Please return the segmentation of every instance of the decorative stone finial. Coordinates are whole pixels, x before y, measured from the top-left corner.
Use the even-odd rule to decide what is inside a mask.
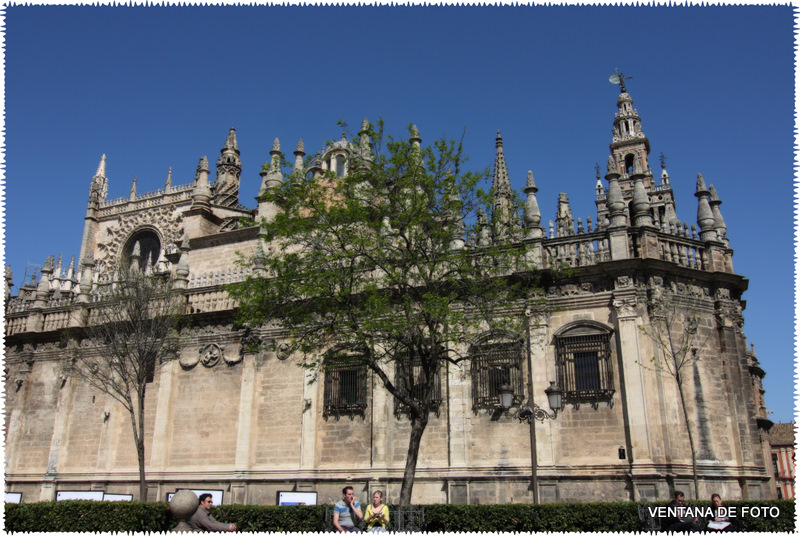
[[[608,158],[607,163],[607,175],[611,174],[615,174],[619,173],[617,171],[616,162],[613,156],[611,154]]]
[[[236,137],[235,128],[231,127],[228,134],[225,144],[224,149],[231,149],[236,150],[238,149],[237,145],[237,141]]]
[[[209,163],[207,157],[208,156],[203,156],[199,161],[197,171],[200,172],[209,172]]]
[[[526,187],[525,191],[527,192],[529,189],[534,192],[538,192],[538,188],[536,187],[533,174],[531,170],[527,171]]]
[[[701,195],[707,195],[708,191],[702,174],[698,172],[697,177],[697,181],[696,196]]]
[[[272,151],[270,152],[280,152],[280,144],[279,139],[280,138],[276,137],[273,142]]]
[[[301,137],[298,141],[295,152],[295,154],[299,153],[304,152],[304,143]]]

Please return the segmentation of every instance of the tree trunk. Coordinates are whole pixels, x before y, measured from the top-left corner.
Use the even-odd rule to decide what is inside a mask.
[[[409,505],[411,501],[411,496],[414,482],[421,439],[427,425],[428,417],[427,412],[424,416],[411,418],[411,429],[404,473],[399,502],[399,505]]]
[[[131,410],[131,418],[134,440],[136,447],[139,472],[139,501],[147,501],[147,492],[145,470],[145,456],[144,433],[144,393],[138,399],[135,410]]]
[[[695,500],[700,500],[696,461],[696,455],[693,436],[689,419],[682,383],[680,376],[677,380],[682,409],[687,430],[691,453],[692,461],[692,472],[695,496]]]

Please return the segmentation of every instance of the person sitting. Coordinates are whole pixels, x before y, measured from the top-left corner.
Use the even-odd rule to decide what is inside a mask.
[[[697,518],[693,518],[685,516],[686,506],[684,506],[685,495],[682,491],[676,490],[673,494],[673,500],[667,506],[668,510],[672,511],[676,514],[669,513],[662,521],[662,530],[667,531],[686,531],[690,532],[703,530]]]
[[[366,512],[364,519],[367,525],[367,530],[370,532],[380,532],[385,531],[389,521],[389,510],[387,506],[382,503],[383,497],[382,491],[378,490],[373,495],[373,503],[368,506]]]
[[[197,510],[189,521],[190,527],[196,531],[214,531],[218,532],[222,531],[235,532],[236,528],[235,524],[227,524],[216,521],[209,511],[214,503],[210,494],[204,493],[199,496],[199,505]]]
[[[343,499],[338,501],[334,504],[333,519],[333,526],[340,532],[344,533],[361,531],[356,526],[356,519],[363,520],[363,515],[360,503],[354,498],[354,490],[352,486],[347,486],[342,489]]]
[[[714,515],[708,522],[706,526],[706,530],[711,531],[734,531],[735,529],[731,520],[725,511],[721,498],[719,494],[714,493],[711,497],[712,507]]]

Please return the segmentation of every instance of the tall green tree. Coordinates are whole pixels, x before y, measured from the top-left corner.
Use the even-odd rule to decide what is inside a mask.
[[[81,380],[116,400],[129,413],[139,470],[139,499],[146,502],[145,443],[144,419],[147,388],[153,380],[156,371],[170,361],[178,357],[179,343],[178,330],[185,319],[186,305],[185,295],[174,287],[168,274],[143,273],[136,263],[116,269],[113,279],[101,290],[99,302],[94,302],[84,310],[83,327],[69,330],[65,335],[71,359],[64,363],[64,372]],[[84,340],[79,346],[78,339]]]
[[[482,332],[495,329],[522,334],[521,312],[535,287],[524,247],[492,239],[494,226],[485,217],[491,210],[491,193],[479,188],[489,173],[465,171],[461,144],[444,138],[424,147],[414,126],[409,127],[409,139],[395,139],[384,135],[381,121],[375,128],[363,124],[361,136],[351,142],[347,174],[327,173],[312,178],[289,174],[280,186],[266,191],[261,200],[280,207],[273,220],[260,222],[264,248],[251,261],[254,275],[228,290],[239,303],[240,320],[252,326],[276,319],[286,332],[288,351],[297,351],[305,367],[323,372],[331,356],[369,369],[407,413],[411,427],[399,504],[410,504],[421,440],[431,412],[437,410],[433,399],[445,363],[459,364],[468,357],[461,351],[465,342]],[[504,208],[506,218],[512,212],[520,226],[517,208]]]

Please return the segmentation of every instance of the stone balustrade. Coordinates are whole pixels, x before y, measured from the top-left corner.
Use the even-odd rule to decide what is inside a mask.
[[[649,247],[646,254],[642,254],[638,247],[641,229],[629,228],[629,257],[645,256],[659,259],[686,268],[698,270],[712,270],[714,254],[723,261],[716,270],[732,272],[731,251],[721,244],[705,243],[697,238],[696,231],[685,226],[673,225],[647,231]],[[6,312],[6,336],[32,331],[54,331],[66,328],[70,325],[70,312],[77,307],[90,307],[89,323],[92,321],[91,310],[102,306],[108,295],[102,291],[107,286],[99,285],[90,294],[88,304],[77,304],[77,294],[66,292],[57,297],[51,296],[43,302],[32,299],[23,300],[15,296],[9,300]],[[540,239],[541,253],[541,268],[545,270],[566,267],[584,267],[612,261],[608,229],[583,232],[579,225],[579,233]],[[186,291],[188,314],[231,310],[238,306],[220,286],[245,280],[251,273],[250,267],[232,266],[224,269],[190,274]],[[41,315],[40,319],[29,320],[30,315]],[[716,248],[716,254],[708,249]]]

